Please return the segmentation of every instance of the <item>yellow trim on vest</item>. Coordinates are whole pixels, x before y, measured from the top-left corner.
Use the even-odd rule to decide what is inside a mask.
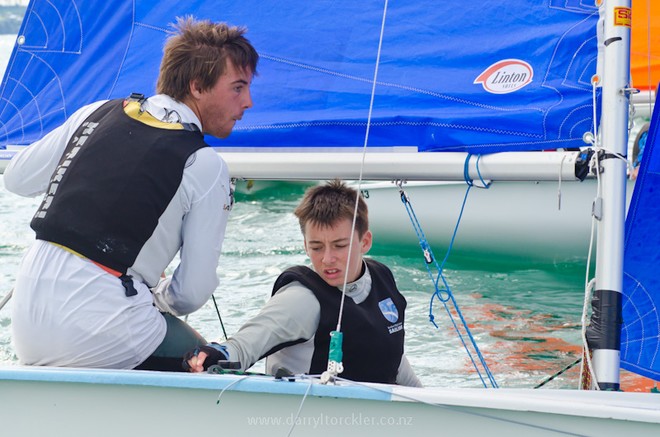
[[[62,249],[72,254],[84,259],[88,259],[86,257],[79,253],[67,247],[57,243],[51,242],[49,240],[49,243]]]
[[[184,126],[180,123],[172,123],[160,121],[147,112],[142,110],[140,102],[136,101],[124,101],[124,111],[128,116],[149,126],[162,129],[175,130],[184,130]]]
[[[68,252],[85,260],[89,261],[106,272],[112,275],[119,278],[122,276],[122,273],[110,268],[103,265],[86,257],[78,252],[63,245],[49,241],[49,243],[62,249]]]

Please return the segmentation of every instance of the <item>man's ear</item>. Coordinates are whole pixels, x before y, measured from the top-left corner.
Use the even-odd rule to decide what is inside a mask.
[[[202,88],[198,80],[196,79],[195,79],[190,81],[189,86],[190,94],[193,98],[198,99],[201,97],[202,92]]]

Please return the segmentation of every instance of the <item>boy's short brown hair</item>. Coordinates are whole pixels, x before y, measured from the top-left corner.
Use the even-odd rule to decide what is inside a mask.
[[[299,221],[302,233],[305,234],[305,225],[309,223],[321,227],[332,227],[340,220],[345,218],[353,220],[357,191],[338,179],[334,179],[326,184],[308,188],[302,200],[294,212]],[[368,216],[368,208],[363,198],[359,195],[355,228],[360,238],[369,230]]]

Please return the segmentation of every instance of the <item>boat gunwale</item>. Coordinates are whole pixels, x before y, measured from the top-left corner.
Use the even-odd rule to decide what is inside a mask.
[[[546,413],[569,416],[638,421],[660,424],[660,395],[650,393],[546,389],[506,388],[494,389],[474,388],[408,387],[384,384],[364,383],[341,380],[334,384],[322,384],[315,378],[277,379],[268,375],[196,374],[169,372],[99,369],[15,366],[0,367],[0,386],[6,381],[86,384],[202,390],[228,391],[282,395],[296,395],[309,397],[419,403],[434,407],[457,409],[489,409]]]

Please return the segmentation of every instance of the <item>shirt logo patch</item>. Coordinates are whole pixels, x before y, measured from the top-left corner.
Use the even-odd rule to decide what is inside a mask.
[[[399,315],[398,310],[391,298],[387,298],[379,302],[379,307],[383,315],[389,322],[394,323],[398,320]]]

